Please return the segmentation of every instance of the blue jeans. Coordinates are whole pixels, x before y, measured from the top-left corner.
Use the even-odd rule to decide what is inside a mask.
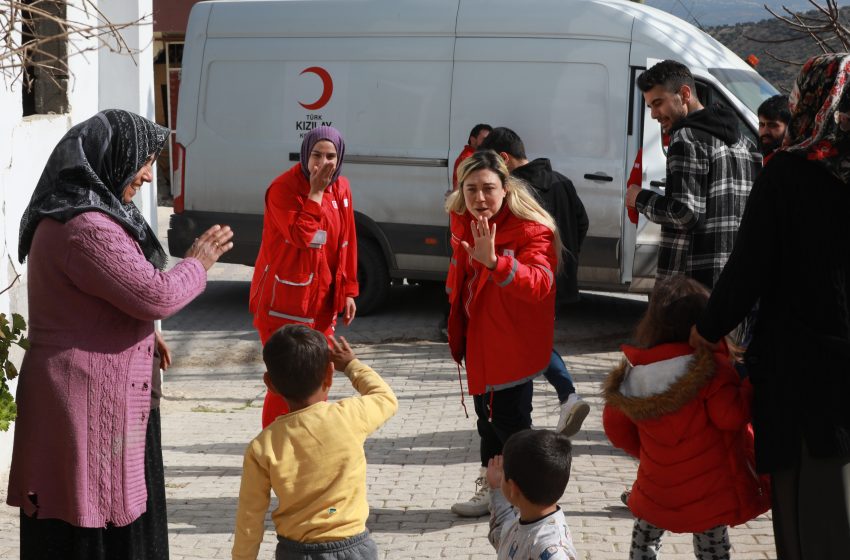
[[[553,348],[549,365],[544,375],[547,380],[555,389],[560,403],[565,402],[570,395],[576,392],[572,379],[563,360]]]

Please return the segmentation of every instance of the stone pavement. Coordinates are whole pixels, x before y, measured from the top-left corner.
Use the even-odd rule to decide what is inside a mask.
[[[358,317],[351,327],[337,331],[354,343],[357,354],[384,376],[399,396],[399,413],[367,441],[369,525],[383,557],[480,559],[496,557],[487,540],[487,518],[461,519],[448,512],[453,502],[470,497],[478,471],[477,437],[472,418],[466,419],[461,405],[457,371],[444,344],[438,341],[436,325],[441,315],[442,296],[438,285],[395,287],[387,310],[373,317]],[[176,361],[167,373],[162,413],[171,556],[174,560],[229,559],[243,454],[246,444],[258,431],[263,394],[261,350],[245,307],[251,268],[220,264],[213,269],[207,291],[180,313],[162,324]],[[581,559],[627,559],[633,518],[618,496],[633,481],[636,463],[608,444],[601,427],[600,382],[618,359],[617,349],[645,307],[644,299],[588,294],[557,323],[556,342],[582,394],[594,408],[575,440],[571,481],[562,502]],[[775,558],[770,517],[763,516],[731,531],[734,559]],[[535,382],[534,423],[537,428],[554,428],[557,416],[555,391],[542,379]],[[0,558],[18,558],[18,511],[0,506]],[[690,535],[667,535],[663,558],[681,560],[693,558]],[[273,558],[275,538],[269,521],[260,558]],[[345,377],[337,374],[331,399],[353,393]],[[0,473],[0,497],[5,501],[6,473]]]

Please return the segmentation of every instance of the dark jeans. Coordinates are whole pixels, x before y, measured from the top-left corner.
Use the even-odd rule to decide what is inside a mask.
[[[544,373],[544,377],[555,389],[560,403],[565,402],[570,395],[576,392],[573,381],[561,356],[553,349],[548,367]]]
[[[506,440],[513,434],[531,427],[531,420],[533,385],[531,380],[519,385],[482,394],[473,396],[474,405],[477,417],[477,428],[481,439],[480,444],[480,454],[482,465],[486,467],[491,458],[502,453],[502,449]]]

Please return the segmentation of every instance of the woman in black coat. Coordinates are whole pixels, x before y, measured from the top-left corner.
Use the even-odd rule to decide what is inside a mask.
[[[753,416],[757,470],[771,475],[774,529],[778,559],[845,560],[850,552],[850,242],[850,133],[844,123],[850,116],[850,54],[821,55],[808,61],[799,75],[789,103],[792,114],[784,147],[767,165],[752,189],[732,254],[714,289],[706,311],[692,331],[691,342],[694,346],[715,343],[742,321],[756,302],[760,301],[758,319],[745,358],[754,390]]]

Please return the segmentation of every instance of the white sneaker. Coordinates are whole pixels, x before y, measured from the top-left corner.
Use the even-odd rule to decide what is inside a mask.
[[[589,404],[581,399],[576,393],[572,393],[565,402],[560,405],[560,412],[559,419],[556,430],[567,437],[573,437],[581,428],[583,422],[590,410]]]
[[[457,515],[463,517],[479,517],[489,514],[490,494],[490,488],[486,478],[486,469],[482,467],[480,477],[475,480],[476,491],[469,501],[456,503],[451,507],[451,511]]]

